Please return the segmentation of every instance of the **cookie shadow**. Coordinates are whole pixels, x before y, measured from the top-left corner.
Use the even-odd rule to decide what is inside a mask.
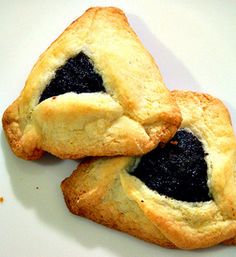
[[[5,164],[10,180],[11,186],[14,193],[15,197],[25,209],[33,209],[38,218],[53,229],[65,235],[70,240],[74,240],[84,247],[89,249],[94,248],[104,248],[115,253],[119,256],[129,257],[136,256],[157,256],[157,251],[165,256],[172,255],[173,251],[136,239],[126,234],[112,230],[83,218],[72,215],[66,208],[60,188],[60,184],[63,179],[71,174],[72,170],[76,168],[78,162],[69,160],[63,161],[50,155],[46,155],[38,161],[25,161],[18,158],[13,155],[7,143],[3,131],[1,134],[1,146],[3,151]],[[128,15],[131,24],[134,24],[135,31],[140,35],[144,44],[154,57],[160,67],[166,83],[170,89],[188,89],[188,87],[201,89],[197,82],[183,64],[175,57],[173,53],[162,44],[151,32],[143,21],[139,18],[133,15]],[[205,253],[205,256],[213,256],[215,252],[224,250],[224,247],[220,246],[205,250],[192,251],[190,255],[195,256]],[[178,256],[189,256],[189,251],[180,251],[173,253],[181,254]]]
[[[192,75],[191,73],[179,59],[175,56],[173,52],[164,45],[149,29],[145,22],[138,17],[132,14],[128,14],[128,18],[130,23],[146,48],[151,54],[155,60],[157,64],[160,69],[163,79],[167,87],[171,90],[189,90],[200,91],[201,87],[197,81]]]

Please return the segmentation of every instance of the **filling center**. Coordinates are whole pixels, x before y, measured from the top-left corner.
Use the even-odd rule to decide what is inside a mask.
[[[88,93],[105,91],[102,78],[94,69],[94,67],[90,59],[81,51],[77,56],[71,58],[61,67],[56,71],[55,76],[49,83],[44,90],[40,98],[39,103],[48,98],[59,95],[69,92],[82,93]]]
[[[207,183],[207,164],[205,160],[206,153],[204,151],[202,144],[195,135],[185,130],[179,130],[170,142],[169,142],[163,147],[158,147],[142,157],[138,165],[131,174],[135,176],[145,183],[150,189],[154,190],[163,195],[179,200],[191,202],[209,201],[211,199]]]

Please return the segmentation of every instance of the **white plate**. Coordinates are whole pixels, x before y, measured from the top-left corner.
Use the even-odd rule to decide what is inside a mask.
[[[236,35],[235,31],[236,17],[235,13],[236,7],[235,1],[123,1],[68,1],[64,0],[46,1],[19,1],[1,1],[0,16],[0,42],[1,56],[0,61],[1,115],[5,109],[20,93],[28,74],[38,57],[48,46],[64,29],[71,22],[83,13],[88,7],[96,5],[112,5],[120,7],[126,12],[131,24],[145,45],[154,56],[162,72],[166,83],[170,89],[187,89],[206,92],[221,98],[229,108],[233,119],[234,127],[236,123],[236,71]],[[236,249],[232,247],[220,246],[204,250],[191,252],[165,249],[142,241],[122,233],[101,226],[79,217],[71,215],[65,206],[60,189],[60,182],[71,173],[76,166],[76,161],[62,161],[48,155],[38,161],[30,162],[14,157],[1,130],[0,177],[0,196],[4,197],[4,201],[0,206],[0,256],[23,257],[63,257],[68,256],[72,257],[93,256],[109,257],[120,256],[130,257],[145,256],[202,256],[236,256]]]

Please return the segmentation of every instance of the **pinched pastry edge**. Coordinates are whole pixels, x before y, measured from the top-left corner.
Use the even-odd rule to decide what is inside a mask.
[[[160,142],[166,142],[175,133],[181,122],[181,115],[179,110],[168,90],[163,83],[159,70],[152,58],[129,25],[125,15],[120,9],[111,7],[97,7],[89,9],[79,18],[72,23],[51,45],[41,56],[33,68],[19,97],[8,107],[3,116],[3,126],[10,145],[16,155],[25,159],[39,159],[45,150],[61,158],[68,158],[75,159],[87,156],[139,155],[150,151]],[[69,59],[82,52],[87,55],[93,63],[97,72],[102,76],[104,85],[107,93],[68,93],[47,99],[39,103],[40,96],[47,85],[55,75],[55,71],[63,65]]]
[[[136,159],[128,157],[100,158],[82,162],[70,177],[66,178],[61,185],[66,204],[71,212],[77,215],[84,216],[94,221],[115,229],[123,231],[140,238],[166,247],[188,249],[203,248],[212,246],[220,243],[235,244],[236,228],[236,187],[235,183],[236,151],[236,141],[228,111],[220,100],[205,94],[180,91],[174,91],[172,94],[179,105],[183,118],[181,128],[189,129],[197,136],[202,143],[205,150],[208,154],[205,158],[208,165],[208,186],[213,199],[206,202],[191,203],[172,199],[149,189],[146,185],[137,178],[129,174],[135,166]]]

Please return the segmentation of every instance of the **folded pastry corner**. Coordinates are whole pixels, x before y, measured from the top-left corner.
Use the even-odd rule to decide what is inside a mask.
[[[163,83],[159,69],[152,58],[129,25],[126,16],[120,9],[112,7],[95,7],[89,9],[69,26],[50,46],[39,58],[28,77],[24,88],[19,97],[13,104],[8,107],[3,116],[3,126],[10,145],[16,155],[25,159],[39,159],[45,150],[61,158],[78,158],[89,156],[139,155],[148,152],[161,142],[166,142],[177,130],[181,121],[181,115],[178,107]]]
[[[71,212],[77,215],[84,216],[94,221],[115,229],[120,230],[145,240],[167,247],[187,249],[206,248],[220,243],[235,244],[236,230],[236,187],[235,183],[236,151],[236,140],[231,123],[229,113],[221,101],[209,95],[185,91],[174,91],[172,94],[180,108],[183,120],[180,128],[169,142],[156,148],[150,152],[140,157],[131,157],[99,158],[82,162],[70,177],[66,178],[61,185],[66,204]]]

